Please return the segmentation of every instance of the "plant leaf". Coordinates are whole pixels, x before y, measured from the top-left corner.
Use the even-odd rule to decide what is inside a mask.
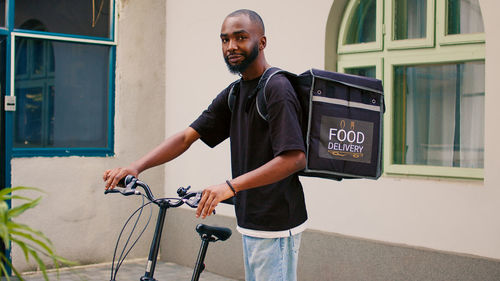
[[[17,243],[16,241],[16,245],[18,245],[22,250],[24,254],[25,258],[26,261],[29,262],[29,250],[26,244],[22,241],[18,241]]]
[[[8,207],[5,201],[0,201],[0,237],[4,244],[7,249],[8,249],[10,244],[7,223],[8,225]]]
[[[3,198],[6,200],[13,200],[11,199],[19,200],[32,201],[33,199],[28,197],[17,195],[7,195]]]
[[[30,250],[30,252],[33,257],[37,262],[43,275],[45,280],[48,281],[49,281],[46,270],[46,268],[45,264],[40,257],[39,257],[37,252],[33,250]]]
[[[32,190],[37,191],[43,193],[45,193],[42,189],[31,187],[17,186],[19,187],[12,187],[14,188],[9,187],[3,188],[5,189],[0,190],[0,198],[7,196],[7,195],[16,191],[23,190]]]
[[[8,250],[12,243],[20,247],[27,262],[29,262],[30,256],[35,260],[43,274],[45,281],[49,280],[47,275],[45,262],[40,257],[41,253],[52,260],[57,271],[61,264],[74,265],[75,263],[61,257],[56,254],[51,241],[40,231],[33,229],[27,225],[13,221],[12,219],[37,206],[42,198],[40,197],[33,199],[22,195],[12,194],[15,192],[25,190],[33,190],[44,193],[41,189],[36,188],[19,186],[19,187],[0,189],[0,238]],[[0,252],[0,272],[3,272],[8,281],[11,280],[7,274],[7,265],[11,268],[13,273],[21,280],[24,280],[5,254]],[[23,203],[18,206],[9,209],[8,200],[19,200]]]
[[[13,235],[20,236],[26,239],[30,242],[32,242],[38,245],[43,248],[46,252],[47,255],[52,256],[54,255],[54,251],[52,250],[50,246],[49,246],[43,242],[37,239],[30,234],[20,232],[16,231],[11,231],[12,236]],[[12,238],[12,241],[16,243],[17,244],[20,240]]]
[[[14,221],[10,221],[7,225],[9,231],[17,231],[21,230],[26,232],[31,233],[37,236],[42,239],[47,243],[52,246],[53,245],[49,238],[46,237],[42,232],[35,230],[31,228],[27,225],[13,222]]]
[[[4,276],[6,276],[8,281],[9,279],[10,281],[6,268],[4,267],[4,263],[5,263],[11,268],[15,275],[19,280],[19,281],[23,281],[24,280],[21,275],[12,264],[10,260],[5,257],[2,252],[1,259],[2,262],[0,263],[2,267],[2,271],[4,271]]]
[[[10,218],[14,218],[20,215],[26,211],[27,210],[33,208],[38,205],[40,201],[43,198],[39,197],[38,198],[27,203],[22,204],[22,205],[11,208],[8,212],[8,217]]]
[[[10,281],[9,275],[6,268],[5,269],[4,262],[8,261],[3,253],[0,253],[0,267],[2,275],[3,276],[5,276],[7,281]]]

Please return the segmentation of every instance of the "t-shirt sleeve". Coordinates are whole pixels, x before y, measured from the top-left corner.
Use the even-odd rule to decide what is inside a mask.
[[[231,114],[227,100],[229,91],[228,87],[219,94],[217,96],[208,107],[190,126],[192,128],[200,134],[200,139],[206,144],[211,147],[214,147],[229,137]]]
[[[276,75],[271,78],[266,87],[265,94],[267,105],[267,109],[269,116],[269,125],[274,156],[277,156],[286,151],[295,150],[300,150],[305,152],[305,149],[300,121],[302,112],[301,107],[295,92],[289,80],[283,75]]]

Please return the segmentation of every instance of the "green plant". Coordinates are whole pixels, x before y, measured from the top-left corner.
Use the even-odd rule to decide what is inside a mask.
[[[26,261],[29,262],[30,256],[35,260],[43,274],[45,280],[49,281],[46,270],[46,266],[41,256],[49,257],[57,270],[61,264],[72,264],[69,261],[57,255],[54,250],[52,242],[41,232],[33,229],[25,224],[15,222],[13,219],[38,205],[42,197],[34,199],[18,195],[14,195],[14,192],[26,190],[34,190],[42,193],[41,189],[25,187],[15,187],[13,188],[5,188],[0,191],[0,238],[3,242],[7,250],[9,250],[12,242],[20,247],[24,254]],[[24,280],[18,270],[12,264],[8,257],[2,252],[0,252],[0,271],[8,281],[10,280],[7,268],[7,266],[11,268],[15,276],[22,280]],[[7,202],[12,199],[19,200],[23,203],[17,206],[10,208]]]

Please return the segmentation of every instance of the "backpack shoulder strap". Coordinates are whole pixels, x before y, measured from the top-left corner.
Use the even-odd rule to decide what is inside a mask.
[[[255,96],[257,110],[262,119],[267,121],[269,117],[267,110],[267,102],[265,94],[265,89],[269,81],[275,74],[282,73],[289,75],[295,76],[295,75],[287,71],[281,69],[277,67],[271,67],[266,69],[259,81],[253,95],[251,95],[250,99]],[[230,84],[229,88],[230,88],[228,96],[228,106],[231,112],[233,111],[235,104],[237,95],[239,94],[239,90],[241,78]]]
[[[259,114],[264,120],[268,121],[269,118],[267,110],[267,102],[265,92],[266,87],[270,79],[275,75],[281,73],[288,75],[293,75],[291,73],[276,67],[271,67],[266,70],[259,81],[258,85],[256,89],[257,90],[256,103],[256,107]]]
[[[230,84],[230,88],[228,96],[228,106],[231,112],[233,111],[235,104],[237,94],[238,96],[239,91],[239,87],[240,83],[239,83],[241,79],[239,79]]]

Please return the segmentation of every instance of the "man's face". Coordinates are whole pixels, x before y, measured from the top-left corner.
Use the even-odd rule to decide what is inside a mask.
[[[255,60],[258,56],[260,51],[259,39],[263,36],[256,25],[257,24],[252,23],[249,17],[245,14],[226,18],[222,26],[220,38],[221,38],[223,55],[226,63],[230,72],[237,74],[245,71]]]

